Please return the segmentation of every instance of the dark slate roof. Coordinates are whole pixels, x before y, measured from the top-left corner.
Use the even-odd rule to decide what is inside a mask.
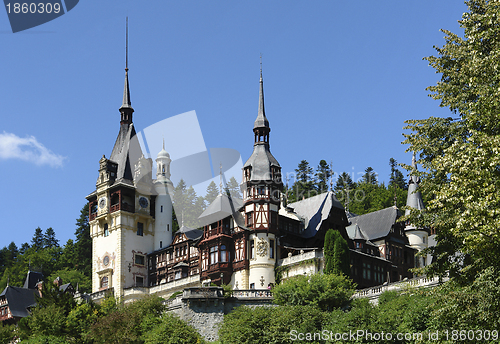
[[[351,237],[351,233],[349,231],[348,234],[350,238],[350,239],[355,240],[365,240],[366,242],[366,237],[362,232],[360,228],[356,223],[354,226],[354,232]]]
[[[39,272],[32,271],[28,271],[27,276],[24,283],[23,288],[30,289],[36,289],[36,285],[38,282],[43,281],[43,274]]]
[[[128,71],[126,68],[125,78],[124,89],[122,106],[121,106],[120,110],[126,108],[132,109],[131,103],[130,96],[129,82],[128,77]]]
[[[123,123],[125,124],[120,124],[120,130],[113,149],[109,160],[110,160],[118,164],[117,176],[116,177],[117,180],[124,179],[133,180],[132,165],[137,160],[132,160],[129,153],[131,140],[136,137],[135,129],[133,124]]]
[[[232,215],[236,213],[241,209],[243,205],[243,201],[240,199],[228,196],[224,193],[225,194],[219,194],[215,199],[199,217],[203,224],[210,224],[225,218]]]
[[[254,145],[254,149],[251,156],[246,162],[244,167],[252,166],[251,176],[250,180],[253,181],[269,180],[271,177],[271,166],[281,167],[278,162],[271,153],[269,149],[269,144],[261,142]]]
[[[190,266],[186,263],[184,262],[180,262],[173,267],[174,269],[180,267],[188,267]]]
[[[349,219],[351,221],[351,225],[345,229],[348,231],[353,231],[356,225],[363,231],[368,240],[375,240],[387,236],[398,218],[402,215],[400,210],[393,206],[381,210],[366,214],[357,216]]]
[[[262,75],[262,71],[261,69],[260,75],[260,79],[259,100],[259,104],[258,115],[256,120],[254,123],[254,129],[262,127],[268,127],[269,129],[269,122],[265,115],[264,102],[263,81]]]
[[[11,312],[12,316],[17,317],[25,317],[29,316],[28,307],[34,306],[36,303],[35,294],[38,294],[38,290],[9,286],[7,286],[0,295],[0,297],[5,296],[8,303],[8,306]]]
[[[184,226],[182,226],[176,233],[176,235],[181,233],[185,235],[188,239],[193,240],[199,239],[203,234],[203,232],[202,230],[194,229]]]
[[[68,284],[64,284],[59,287],[59,289],[60,291],[74,293],[74,289],[71,283],[66,283]]]
[[[301,233],[301,237],[308,238],[314,237],[320,229],[322,222],[328,219],[332,208],[344,209],[341,203],[336,198],[333,192],[329,191],[306,199],[304,200],[288,204],[288,207],[293,209],[297,215],[305,219],[305,230]]]

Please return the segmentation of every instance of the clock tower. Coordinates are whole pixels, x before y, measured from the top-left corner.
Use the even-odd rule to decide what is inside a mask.
[[[281,176],[281,167],[270,151],[269,138],[271,129],[265,114],[262,69],[260,73],[260,82],[258,115],[254,123],[254,146],[252,154],[243,167],[243,179],[242,188],[244,195],[244,213],[246,226],[250,231],[247,250],[249,262],[248,286],[243,287],[259,289],[266,288],[270,283],[275,284],[274,268],[276,263],[276,235],[278,231],[278,215],[281,191],[283,186]]]
[[[155,239],[154,227],[155,205],[156,197],[151,176],[152,168],[152,160],[144,157],[139,144],[133,122],[133,114],[134,110],[131,105],[128,75],[128,68],[126,68],[123,101],[120,111],[120,122],[119,133],[109,159],[104,156],[99,160],[99,173],[96,185],[96,190],[87,196],[90,211],[89,218],[90,232],[93,244],[92,261],[92,293],[112,290],[115,297],[122,299],[126,288],[147,286],[147,268],[146,255],[153,251]]]

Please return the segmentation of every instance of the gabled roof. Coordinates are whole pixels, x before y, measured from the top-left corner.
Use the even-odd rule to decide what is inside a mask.
[[[23,288],[30,289],[36,289],[36,284],[39,282],[43,281],[43,274],[39,272],[31,271],[29,270],[27,274],[27,276],[24,283]]]
[[[13,317],[25,317],[29,316],[28,308],[34,306],[36,303],[35,294],[38,294],[38,290],[34,289],[30,289],[11,286],[7,286],[0,295],[0,297],[5,297],[8,304],[8,306]]]
[[[203,224],[210,224],[220,220],[237,213],[241,209],[243,205],[243,201],[241,199],[230,197],[225,193],[218,195],[215,199],[199,217]]]
[[[349,232],[354,230],[357,225],[363,232],[368,240],[373,240],[387,236],[398,218],[402,215],[398,208],[392,206],[381,210],[366,214],[350,218],[351,225],[345,229]]]
[[[184,226],[183,226],[176,232],[175,236],[176,235],[184,234],[189,240],[194,240],[198,239],[203,235],[203,231],[202,230],[194,229]]]
[[[333,192],[329,191],[306,199],[304,200],[288,204],[288,207],[293,209],[295,213],[305,219],[305,229],[300,236],[307,238],[314,237],[320,229],[322,222],[327,220],[333,208],[344,209],[341,203],[336,198]]]

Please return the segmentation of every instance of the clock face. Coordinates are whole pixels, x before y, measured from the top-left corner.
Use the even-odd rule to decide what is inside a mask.
[[[105,256],[103,260],[103,262],[104,266],[108,266],[109,264],[109,256]]]
[[[101,208],[101,209],[105,207],[106,205],[106,197],[105,199],[104,197],[100,199],[99,202],[99,208]]]
[[[148,199],[145,197],[140,197],[139,200],[139,204],[142,208],[146,208],[148,205]]]

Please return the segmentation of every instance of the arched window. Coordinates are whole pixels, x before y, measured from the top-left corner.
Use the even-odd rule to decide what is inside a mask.
[[[101,288],[108,288],[109,284],[108,276],[105,276],[101,278]]]

